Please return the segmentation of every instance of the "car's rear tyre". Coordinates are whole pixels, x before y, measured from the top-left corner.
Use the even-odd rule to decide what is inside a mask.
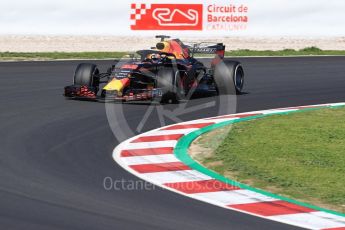
[[[97,93],[99,86],[99,77],[97,76],[99,73],[99,71],[96,65],[94,64],[86,63],[82,63],[77,66],[74,76],[74,85],[83,86],[94,87]]]
[[[243,88],[244,82],[244,72],[243,68],[239,62],[235,61],[225,61],[227,62],[222,62],[218,64],[215,68],[215,75],[214,73],[218,94],[220,95],[237,94],[241,94]]]
[[[179,81],[180,79],[179,73],[178,71],[174,71],[173,68],[164,68],[160,70],[159,70],[157,74],[156,84],[156,88],[160,89],[162,93],[162,95],[158,97],[155,98],[155,101],[165,104],[166,103],[174,104],[178,103],[182,95],[181,92],[181,88],[180,90],[181,85]]]

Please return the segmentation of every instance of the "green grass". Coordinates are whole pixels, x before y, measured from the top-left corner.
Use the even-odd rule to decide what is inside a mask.
[[[101,59],[112,58],[116,59],[121,58],[126,54],[128,53],[124,52],[30,52],[26,53],[20,52],[0,52],[0,60],[45,60],[68,59]]]
[[[0,60],[45,60],[68,59],[99,59],[112,58],[116,59],[121,58],[128,52],[26,52],[28,53],[20,52],[0,52]],[[309,47],[299,50],[288,49],[276,51],[268,50],[263,51],[249,50],[246,49],[242,50],[225,51],[225,55],[228,56],[238,57],[243,56],[283,56],[316,55],[345,55],[345,50],[322,50],[316,47]]]
[[[242,50],[227,51],[225,56],[290,56],[321,55],[345,55],[345,50],[322,50],[316,47],[306,47],[306,48],[298,50],[291,49],[287,49],[275,51],[269,50],[260,51],[250,50],[246,49]]]
[[[198,159],[202,164],[219,173],[243,183],[298,200],[345,213],[345,108],[333,108],[286,115],[276,115],[251,121],[236,123],[222,133],[217,132],[217,136],[225,138],[210,139],[215,131],[203,135],[195,144],[212,150],[211,156],[203,159]]]

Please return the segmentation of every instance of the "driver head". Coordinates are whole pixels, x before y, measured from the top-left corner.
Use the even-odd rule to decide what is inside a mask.
[[[153,63],[155,63],[159,62],[160,56],[159,54],[151,54],[151,59]]]

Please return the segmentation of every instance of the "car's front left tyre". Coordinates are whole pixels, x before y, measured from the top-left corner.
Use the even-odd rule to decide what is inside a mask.
[[[164,103],[174,104],[178,103],[182,96],[181,89],[180,87],[182,87],[180,83],[180,75],[178,71],[176,71],[172,68],[164,68],[160,70],[159,70],[157,75],[156,84],[156,88],[160,90],[161,90],[161,96],[156,98],[155,100],[161,103],[166,104]]]
[[[96,65],[95,64],[87,63],[82,63],[77,66],[73,79],[73,84],[79,86],[85,86],[94,88],[96,91],[97,93],[99,86],[99,76],[98,78],[99,71]]]

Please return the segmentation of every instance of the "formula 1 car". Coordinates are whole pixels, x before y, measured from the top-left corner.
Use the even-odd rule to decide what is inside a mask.
[[[208,91],[214,91],[217,95],[228,94],[238,94],[242,91],[244,80],[244,72],[240,63],[236,61],[230,61],[224,60],[225,46],[221,43],[208,44],[202,43],[196,43],[189,45],[184,44],[178,39],[169,39],[169,36],[161,35],[156,35],[160,40],[156,45],[150,49],[137,51],[135,55],[114,64],[104,73],[100,73],[96,65],[87,63],[82,63],[77,66],[73,79],[73,85],[64,87],[64,96],[68,98],[93,100],[130,101],[148,100],[163,103],[176,103],[193,93],[201,89]],[[210,65],[206,66],[201,60],[197,60],[194,56],[197,54],[214,54]],[[106,83],[101,89],[100,96],[99,93],[101,83]]]

